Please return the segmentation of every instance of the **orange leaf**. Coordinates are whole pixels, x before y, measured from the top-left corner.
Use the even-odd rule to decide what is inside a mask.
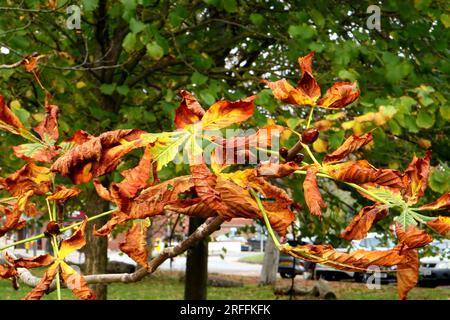
[[[210,107],[206,112],[201,120],[203,130],[216,130],[224,128],[229,126],[233,124],[240,123],[245,121],[253,115],[254,105],[253,101],[257,96],[251,96],[244,99],[236,101],[230,101],[222,100],[217,102]]]
[[[201,120],[205,112],[204,110],[196,99],[189,91],[181,90],[179,94],[183,97],[179,107],[175,110],[175,117],[174,121],[177,129],[182,129],[187,125],[195,123]]]
[[[343,238],[347,240],[359,240],[365,238],[365,237],[372,226],[374,224],[382,219],[388,215],[388,211],[385,207],[378,204],[373,205],[365,207],[355,216],[351,222],[346,228],[340,235]]]
[[[317,169],[309,168],[307,171],[303,185],[303,189],[304,193],[305,201],[311,213],[316,216],[321,217],[321,208],[325,208],[327,206],[323,200],[318,187],[316,176]]]
[[[125,155],[136,148],[141,147],[142,143],[139,139],[144,132],[136,129],[130,129],[126,130],[118,130],[106,132],[96,137],[87,136],[82,132],[78,132],[70,141],[66,141],[66,143],[74,142],[76,145],[55,161],[51,168],[52,171],[57,172],[63,176],[70,177],[75,184],[85,183],[90,181],[93,177],[97,177],[108,173],[115,169],[119,163],[120,159]]]
[[[67,286],[74,294],[76,296],[83,300],[95,300],[96,296],[94,292],[89,288],[86,281],[82,275],[78,273],[72,268],[64,262],[60,262],[61,270],[61,275],[64,281]]]
[[[450,193],[447,193],[443,195],[435,201],[431,203],[423,205],[418,209],[421,210],[446,210],[450,209]]]
[[[31,290],[23,299],[24,300],[40,300],[43,295],[47,293],[48,293],[49,288],[55,277],[57,272],[59,271],[59,263],[54,263],[49,267],[40,281],[36,286],[36,287]]]
[[[297,84],[297,88],[301,90],[306,96],[315,101],[321,95],[321,91],[319,86],[312,72],[312,60],[314,56],[315,52],[313,51],[307,55],[303,57],[298,58],[298,62],[300,66],[301,72],[301,78]]]
[[[406,231],[402,229],[401,225],[397,222],[395,225],[396,234],[398,239],[400,243],[407,245],[408,248],[412,249],[424,246],[430,243],[433,239],[428,233],[423,230],[417,228],[415,225],[411,224],[406,228]]]
[[[345,157],[359,149],[371,141],[373,137],[371,132],[370,132],[360,137],[353,135],[346,139],[344,143],[336,150],[330,154],[325,156],[323,163],[335,162],[344,159]]]
[[[50,255],[49,254],[45,254],[36,257],[26,258],[22,258],[14,259],[11,261],[14,265],[15,268],[24,268],[28,269],[46,266],[48,266],[54,262],[54,258]]]
[[[9,109],[5,103],[4,98],[4,97],[0,95],[0,129],[4,129],[16,134],[21,130],[19,129],[25,129],[24,125],[21,122],[17,116]]]
[[[281,163],[273,163],[269,161],[261,161],[256,168],[257,176],[262,176],[268,178],[279,178],[287,176],[291,174],[300,168],[295,162],[290,162],[279,164]]]
[[[413,204],[417,202],[419,198],[423,196],[425,191],[427,187],[430,165],[431,151],[427,151],[424,158],[418,158],[414,155],[413,159],[407,168],[404,173],[404,183],[406,190],[404,197],[409,204]]]
[[[8,208],[2,208],[6,216],[6,220],[0,228],[0,237],[4,235],[8,232],[13,229],[19,230],[23,228],[25,226],[26,222],[26,221],[21,219],[21,212],[18,207],[17,204],[12,211]]]
[[[45,167],[38,166],[32,163],[28,163],[20,169],[14,173],[9,176],[1,182],[10,193],[15,196],[19,196],[31,190],[37,195],[42,195],[49,192],[52,179],[52,175],[49,169]]]
[[[0,265],[0,278],[5,279],[14,277],[17,275],[17,271],[13,266],[7,265]]]
[[[282,251],[294,257],[304,260],[322,264],[337,269],[347,271],[365,271],[369,267],[373,265],[378,266],[391,266],[396,265],[402,262],[404,258],[400,256],[398,250],[385,250],[375,251],[357,250],[349,253],[337,251],[330,245],[315,245],[310,244],[306,245],[301,245],[293,247],[286,245],[282,247]]]
[[[365,160],[358,160],[356,161],[349,161],[337,164],[328,164],[323,166],[323,170],[325,171],[336,180],[359,184],[372,183],[376,185],[392,188],[402,188],[403,184],[400,172],[390,169],[378,169],[371,165]]]
[[[148,227],[141,223],[133,225],[131,229],[126,233],[125,237],[125,241],[120,243],[119,247],[121,251],[125,253],[142,266],[148,269],[148,262],[147,237],[147,233]]]
[[[344,82],[339,82],[334,84],[331,88],[327,90],[326,94],[317,102],[318,106],[325,108],[332,109],[336,109],[343,108],[355,101],[360,95],[360,91],[357,87],[357,82],[352,83]]]
[[[426,224],[439,233],[444,236],[447,236],[450,232],[450,217],[440,216],[434,220],[426,222],[428,223]]]
[[[12,147],[15,156],[26,161],[34,161],[47,163],[51,162],[53,158],[59,154],[59,146],[50,146],[50,147],[43,145],[35,143],[29,143],[16,146]]]
[[[404,257],[404,261],[398,264],[397,269],[397,287],[400,299],[406,301],[408,292],[415,287],[418,281],[419,277],[419,256],[417,250],[413,249],[406,249],[403,253]]]
[[[47,92],[45,100],[45,109],[46,115],[44,119],[40,122],[36,128],[33,130],[38,133],[43,141],[47,141],[51,139],[51,140],[55,142],[59,139],[58,122],[59,108],[55,105],[49,105],[49,101],[52,97]]]
[[[82,192],[83,192],[83,190],[76,188],[66,188],[65,186],[61,185],[56,188],[56,191],[50,196],[46,198],[50,201],[65,201],[69,199],[70,198],[75,197]]]

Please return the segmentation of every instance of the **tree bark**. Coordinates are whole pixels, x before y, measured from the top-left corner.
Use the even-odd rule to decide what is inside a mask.
[[[110,217],[106,216],[92,221],[87,224],[86,231],[86,245],[84,250],[85,256],[85,274],[103,274],[107,273],[107,267],[108,261],[107,257],[108,237],[102,237],[94,236],[92,232],[94,225],[98,230]],[[86,213],[89,217],[109,210],[109,203],[100,198],[95,192],[91,192],[88,196],[86,207]],[[90,286],[95,292],[98,300],[107,300],[107,285],[103,284],[94,284]]]
[[[207,296],[208,264],[208,239],[201,239],[188,250],[186,264],[185,287],[185,292],[184,296],[185,300],[206,300]],[[204,218],[196,217],[189,217],[189,235],[191,235],[200,225],[206,221]]]
[[[275,284],[278,270],[279,255],[279,251],[275,245],[271,237],[268,237],[266,242],[264,258],[263,265],[260,278],[260,285],[271,285]]]

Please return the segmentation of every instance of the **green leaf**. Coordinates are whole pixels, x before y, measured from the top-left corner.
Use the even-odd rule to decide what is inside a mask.
[[[128,52],[132,52],[136,44],[136,35],[133,33],[131,32],[127,34],[127,35],[123,41],[122,45],[124,49]]]
[[[414,218],[412,214],[408,211],[410,210],[403,210],[401,214],[393,219],[398,222],[401,225],[402,229],[406,230],[409,225],[417,225],[417,223]]]
[[[82,0],[83,11],[87,12],[91,12],[95,10],[98,6],[98,0]]]
[[[449,28],[450,26],[450,15],[446,14],[441,14],[440,19],[441,21],[445,27],[445,28]]]
[[[214,96],[210,93],[207,91],[202,91],[200,94],[200,98],[204,101],[206,105],[210,106],[214,104],[216,100]]]
[[[131,18],[129,24],[131,30],[133,34],[136,34],[142,31],[146,26],[143,22],[139,21],[134,18]]]
[[[178,153],[181,145],[183,145],[186,141],[191,135],[189,132],[184,131],[182,132],[166,132],[155,134],[150,133],[142,135],[141,138],[145,141],[149,143],[155,143],[151,150],[153,161],[157,161],[157,171],[161,170],[163,167],[174,159]]]
[[[116,89],[119,94],[125,96],[129,93],[130,90],[128,86],[126,85],[120,85],[122,86],[117,86]]]
[[[263,15],[257,13],[254,13],[250,14],[250,20],[254,25],[258,26],[262,26],[264,23],[265,19]]]
[[[450,105],[445,104],[447,105],[442,105],[439,109],[440,114],[444,120],[449,121],[450,121]]]
[[[100,87],[100,91],[104,94],[108,95],[112,95],[113,93],[116,88],[116,84],[114,83],[110,84],[102,84]]]
[[[335,149],[336,149],[341,145],[344,140],[345,132],[344,130],[340,130],[330,134],[328,139],[329,145],[330,148],[334,150]]]
[[[449,167],[445,164],[443,166],[435,167],[431,170],[431,173],[429,179],[429,184],[430,188],[434,191],[442,194],[450,191],[450,171]]]
[[[429,113],[427,110],[421,109],[418,113],[416,121],[417,126],[418,126],[421,128],[427,129],[431,128],[434,124],[435,123],[434,114]]]
[[[222,0],[222,3],[224,8],[227,12],[232,13],[237,12],[237,1],[235,0]]]
[[[151,58],[155,59],[153,60],[158,60],[162,58],[164,55],[164,51],[162,47],[155,41],[152,42],[146,45],[147,52]]]

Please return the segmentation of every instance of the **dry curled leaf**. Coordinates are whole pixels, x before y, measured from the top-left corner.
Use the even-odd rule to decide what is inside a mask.
[[[145,268],[148,268],[148,262],[147,237],[147,226],[142,223],[132,225],[132,228],[127,232],[125,236],[125,240],[119,244],[120,250],[125,253],[135,261]]]
[[[40,300],[44,294],[48,293],[50,286],[59,270],[59,263],[54,263],[47,269],[40,281],[23,299],[24,300]]]
[[[13,264],[15,268],[24,268],[28,269],[40,267],[47,266],[51,265],[54,261],[54,259],[51,255],[47,254],[46,254],[35,257],[27,258],[25,258],[9,259],[12,264]]]
[[[180,93],[182,100],[179,107],[175,110],[175,117],[174,121],[177,129],[182,129],[186,126],[200,121],[205,113],[205,110],[201,106],[194,96],[188,91],[182,90]]]
[[[0,278],[5,279],[14,277],[17,275],[17,271],[13,266],[9,265],[0,265]]]
[[[274,163],[270,161],[261,161],[258,165],[256,169],[257,176],[262,176],[268,178],[281,178],[289,175],[296,171],[300,168],[295,162],[278,163]]]
[[[430,169],[430,165],[431,151],[427,151],[424,158],[419,158],[414,156],[412,161],[408,166],[404,173],[404,184],[406,189],[404,196],[405,200],[410,204],[414,204],[423,196],[425,191],[427,187],[428,179]]]
[[[46,113],[45,117],[38,125],[34,130],[34,131],[38,133],[43,141],[47,142],[51,141],[55,142],[59,139],[58,122],[59,109],[56,105],[52,105],[48,102],[53,98],[47,92],[45,102],[45,113]]]
[[[106,132],[96,137],[87,137],[80,133],[74,138],[84,142],[76,145],[55,161],[51,168],[51,170],[65,176],[70,177],[75,184],[85,183],[90,181],[93,177],[97,177],[113,171],[119,163],[122,157],[131,151],[144,145],[143,141],[139,138],[145,132],[135,129],[129,129],[125,130],[118,130]]]
[[[412,249],[422,247],[430,243],[434,239],[428,233],[423,230],[417,228],[415,225],[411,224],[405,229],[407,230],[402,229],[401,223],[396,222],[395,228],[396,234],[399,242],[406,245],[408,248]]]
[[[406,249],[403,253],[404,258],[402,262],[397,265],[397,287],[400,299],[406,301],[408,292],[415,287],[419,279],[419,256],[417,250],[413,249]]]
[[[358,88],[356,80],[354,83],[342,82],[335,83],[317,103],[321,107],[331,109],[338,109],[343,108],[355,101],[360,95],[360,91]]]
[[[448,236],[450,232],[450,217],[442,216],[438,216],[435,220],[429,221],[428,220],[427,225],[443,236]]]
[[[347,271],[353,271],[357,272],[366,271],[369,266],[392,266],[397,265],[405,259],[400,255],[398,250],[393,249],[391,250],[376,251],[357,250],[349,253],[337,251],[330,245],[309,245],[301,245],[293,247],[288,245],[284,245],[281,250],[286,253],[297,258],[304,260],[322,264],[337,269]]]
[[[6,130],[12,133],[17,134],[19,133],[21,129],[25,129],[24,125],[22,123],[19,119],[11,110],[5,103],[4,97],[0,94],[0,129]]]
[[[235,101],[230,101],[222,100],[217,102],[210,107],[203,116],[201,120],[202,128],[204,130],[218,130],[230,126],[230,125],[240,123],[247,120],[253,115],[254,107],[254,100],[257,96],[251,96],[244,99]]]
[[[39,162],[50,163],[55,156],[59,155],[59,146],[47,146],[42,144],[36,143],[27,143],[16,146],[12,147],[15,156],[23,160],[28,161],[35,161]]]
[[[76,188],[68,188],[62,185],[61,185],[57,187],[55,192],[47,198],[50,201],[65,201],[73,197],[75,197],[79,195],[83,190]]]
[[[38,166],[32,163],[28,163],[20,169],[6,178],[0,182],[6,188],[8,192],[14,196],[19,196],[31,190],[32,190],[35,195],[42,195],[49,192],[52,179],[52,175],[49,169],[45,167]]]
[[[340,235],[343,238],[347,240],[359,240],[365,238],[365,237],[372,226],[374,224],[382,219],[387,216],[388,212],[387,208],[379,204],[374,205],[365,207],[353,218],[351,222]]]
[[[86,281],[83,276],[76,271],[72,268],[65,262],[61,262],[60,265],[61,272],[61,276],[65,283],[68,288],[72,291],[74,295],[83,300],[95,300],[96,296],[94,292],[89,288]]]
[[[450,193],[447,193],[443,195],[435,201],[431,203],[423,205],[418,209],[421,210],[449,210],[450,208]]]
[[[373,140],[372,134],[370,132],[360,137],[356,136],[357,135],[352,135],[344,141],[344,142],[340,147],[330,154],[326,155],[322,163],[327,163],[339,161],[345,158],[345,157],[359,149],[368,143]]]
[[[327,207],[322,197],[317,183],[316,174],[317,170],[314,168],[308,168],[303,185],[304,198],[310,212],[315,216],[322,217],[321,209]]]

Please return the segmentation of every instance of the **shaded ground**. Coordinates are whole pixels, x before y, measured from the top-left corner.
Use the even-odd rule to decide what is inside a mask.
[[[111,284],[108,289],[108,295],[110,300],[120,300],[124,299],[139,300],[178,299],[183,299],[184,284],[180,279],[183,277],[181,272],[158,271],[154,274],[146,278],[141,282],[128,284]],[[231,288],[226,288],[208,287],[208,299],[212,300],[219,299],[230,300],[245,300],[249,299],[256,300],[272,300],[277,298],[273,293],[273,288],[269,286],[261,287],[258,286],[258,277],[252,276],[226,275],[220,275],[220,277],[245,283],[243,287]],[[396,285],[384,285],[378,290],[369,290],[364,284],[340,281],[342,282],[328,282],[335,291],[339,299],[358,299],[362,300],[381,299],[397,299]],[[410,296],[411,299],[441,299],[446,300],[450,299],[450,289],[446,287],[433,288],[435,289],[423,288],[416,288],[411,291]],[[13,290],[11,286],[11,281],[3,280],[0,283],[0,299],[21,299],[31,288],[22,287],[17,291]],[[310,280],[305,280],[297,277],[295,281],[302,286],[312,287],[314,282]],[[73,297],[67,289],[63,289],[63,299],[73,299]],[[277,284],[289,285],[292,281],[288,279],[279,279]],[[54,292],[44,297],[44,299],[56,299],[56,294]],[[284,300],[290,297],[283,297]]]

